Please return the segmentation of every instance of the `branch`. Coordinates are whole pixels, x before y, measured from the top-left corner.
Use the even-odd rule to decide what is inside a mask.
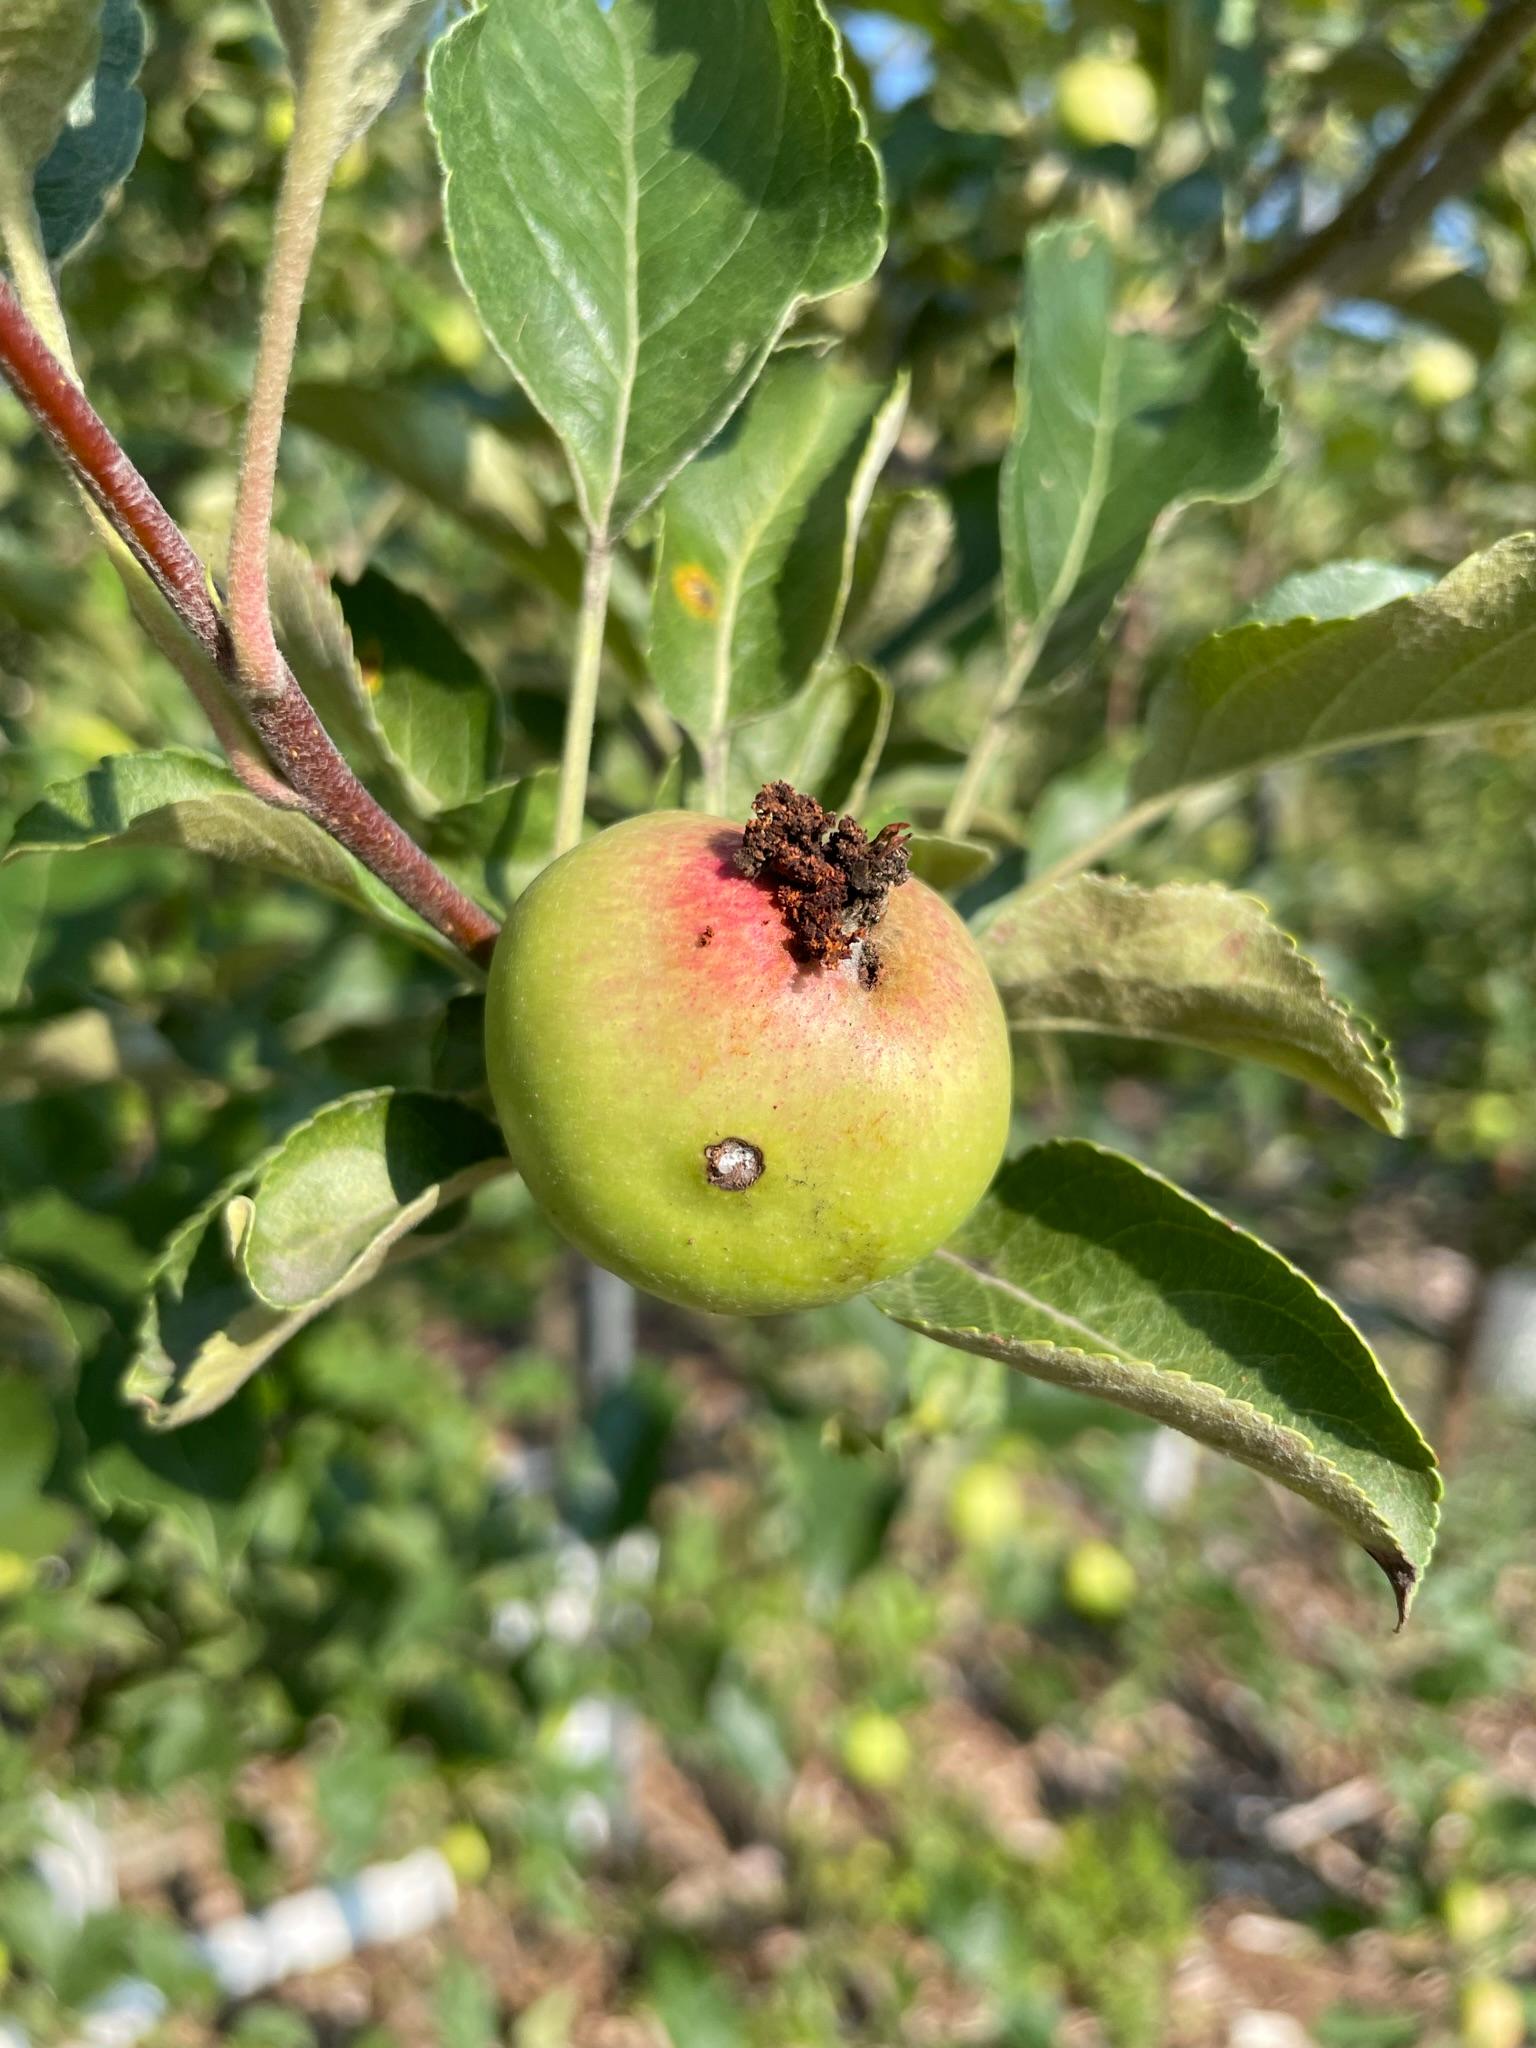
[[[1472,117],[1492,85],[1536,30],[1536,0],[1507,0],[1493,9],[1427,97],[1403,135],[1382,154],[1364,183],[1324,227],[1236,290],[1236,297],[1268,313],[1302,293],[1320,300],[1356,278],[1363,263],[1374,270],[1407,240],[1448,191],[1435,172],[1459,142],[1479,146],[1458,150],[1455,160],[1462,185],[1476,176],[1535,108],[1524,95],[1502,94],[1485,126],[1471,127]]]
[[[470,957],[484,961],[498,933],[496,921],[458,890],[355,778],[280,655],[275,674],[257,687],[243,674],[204,565],[80,389],[48,350],[7,281],[0,276],[0,370],[88,496],[147,573],[181,626],[218,672],[231,696],[246,714],[279,777],[256,791],[275,804],[300,808],[426,921]]]

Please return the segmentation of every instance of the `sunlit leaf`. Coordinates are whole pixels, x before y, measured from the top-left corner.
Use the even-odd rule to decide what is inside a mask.
[[[1103,230],[1080,220],[1037,231],[1029,246],[1018,342],[1017,422],[1001,480],[1004,610],[1015,641],[1042,650],[1058,629],[1048,669],[1088,645],[1137,565],[1155,524],[1172,508],[1201,500],[1240,500],[1258,491],[1274,469],[1279,421],[1232,315],[1189,343],[1134,329],[1121,304],[1122,283],[1115,255]]]
[[[600,536],[620,534],[740,404],[795,309],[869,275],[884,244],[879,169],[839,62],[837,36],[816,0],[550,0],[489,0],[436,45],[430,69],[429,109],[447,174],[445,213],[454,256],[488,333],[565,445],[589,527]]]
[[[1433,1549],[1441,1488],[1432,1452],[1398,1400],[1361,1335],[1336,1307],[1280,1256],[1138,1164],[1085,1143],[1066,1141],[1038,1146],[1004,1168],[988,1197],[955,1239],[909,1273],[872,1290],[876,1305],[916,1331],[1142,1414],[1234,1456],[1323,1508],[1369,1551],[1390,1579],[1402,1618]]]
[[[745,405],[718,437],[672,484],[662,502],[662,531],[652,608],[651,668],[663,701],[706,752],[739,723],[786,702],[808,681],[832,643],[848,590],[859,522],[899,427],[906,393],[851,375],[812,349],[796,347],[774,357]]]
[[[19,821],[4,859],[9,863],[28,856],[77,852],[110,843],[176,848],[251,867],[324,890],[463,971],[461,958],[323,830],[297,811],[277,809],[252,795],[223,764],[188,750],[168,749],[156,753],[115,755],[80,777],[55,785]]]
[[[1291,575],[1280,582],[1249,610],[1244,623],[1280,624],[1294,618],[1330,619],[1361,616],[1401,596],[1416,594],[1430,588],[1436,580],[1430,573],[1377,561],[1343,560]]]
[[[72,101],[93,75],[101,50],[101,0],[6,0],[0,15],[0,158],[27,191],[32,175],[57,141]]]
[[[310,79],[313,58],[324,64],[326,112],[336,156],[384,110],[424,40],[440,0],[268,0],[296,77],[302,86]]]
[[[1190,1044],[1224,1055],[1257,1060],[1318,1087],[1382,1130],[1395,1132],[1401,1127],[1401,1104],[1391,1060],[1375,1030],[1329,993],[1320,971],[1273,922],[1259,901],[1214,885],[1143,888],[1098,875],[1082,875],[1048,890],[1007,897],[988,913],[978,940],[1015,1029],[1097,1032]]]
[[[1242,625],[1199,644],[1152,704],[1146,747],[1132,777],[1133,798],[1163,798],[1180,789],[1259,769],[1273,762],[1536,710],[1536,538],[1525,534],[1473,556],[1428,590],[1395,599],[1357,616]]]
[[[213,1412],[316,1315],[369,1282],[386,1264],[432,1246],[411,1235],[449,1203],[509,1166],[494,1123],[451,1097],[385,1089],[330,1104],[225,1185],[170,1238],[154,1273],[124,1391],[157,1427],[177,1427]]]

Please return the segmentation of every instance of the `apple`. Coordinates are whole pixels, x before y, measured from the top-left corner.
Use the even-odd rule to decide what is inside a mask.
[[[1515,1986],[1505,1980],[1492,1977],[1473,1977],[1463,1984],[1460,1999],[1460,2038],[1467,2048],[1520,2048],[1528,2039],[1524,2002]]]
[[[949,1502],[949,1516],[952,1529],[964,1546],[981,1551],[997,1550],[1016,1540],[1023,1532],[1027,1521],[1020,1474],[1009,1465],[993,1460],[981,1460],[969,1466],[956,1480]]]
[[[859,1713],[845,1730],[842,1747],[844,1766],[855,1782],[877,1791],[894,1789],[906,1777],[911,1763],[911,1743],[901,1722],[889,1714],[871,1709]]]
[[[906,873],[898,827],[872,841],[779,783],[759,796],[749,828],[689,813],[659,812],[615,825],[552,863],[515,904],[495,951],[487,999],[487,1060],[491,1088],[512,1160],[551,1219],[588,1256],[646,1290],[681,1305],[744,1315],[789,1311],[846,1299],[918,1261],[952,1233],[984,1193],[1003,1153],[1011,1109],[1011,1051],[1001,1003],[967,927],[939,895]],[[803,843],[770,844],[786,818],[797,821]],[[841,911],[826,876],[836,862],[850,898]]]
[[[1417,403],[1427,410],[1435,410],[1454,403],[1467,396],[1476,388],[1479,372],[1477,357],[1462,344],[1448,338],[1419,340],[1409,351],[1407,359],[1407,388]]]
[[[1122,1620],[1133,1604],[1139,1587],[1134,1565],[1114,1546],[1102,1540],[1089,1540],[1075,1546],[1066,1559],[1063,1572],[1063,1593],[1069,1607],[1081,1617],[1103,1626]]]
[[[1073,140],[1092,148],[1113,144],[1140,147],[1150,140],[1157,128],[1158,104],[1156,88],[1150,75],[1135,61],[1090,55],[1073,59],[1058,73],[1055,88],[1056,117]]]

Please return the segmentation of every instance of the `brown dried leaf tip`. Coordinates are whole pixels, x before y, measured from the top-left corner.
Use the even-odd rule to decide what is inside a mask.
[[[734,862],[742,875],[767,882],[789,927],[794,952],[804,959],[827,964],[847,960],[859,946],[859,978],[870,988],[878,984],[883,968],[867,937],[884,915],[891,889],[908,880],[908,826],[900,823],[887,824],[872,840],[851,816],[839,818],[783,780],[765,786],[757,795]]]

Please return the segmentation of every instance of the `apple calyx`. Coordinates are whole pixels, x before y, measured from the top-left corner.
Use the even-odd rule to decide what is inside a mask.
[[[909,867],[908,825],[888,823],[872,839],[852,816],[839,817],[786,781],[767,784],[758,793],[733,862],[742,876],[766,883],[789,929],[792,952],[807,961],[830,966],[856,956],[860,981],[867,989],[877,986],[884,968],[869,935],[884,915],[892,889],[907,882]]]

